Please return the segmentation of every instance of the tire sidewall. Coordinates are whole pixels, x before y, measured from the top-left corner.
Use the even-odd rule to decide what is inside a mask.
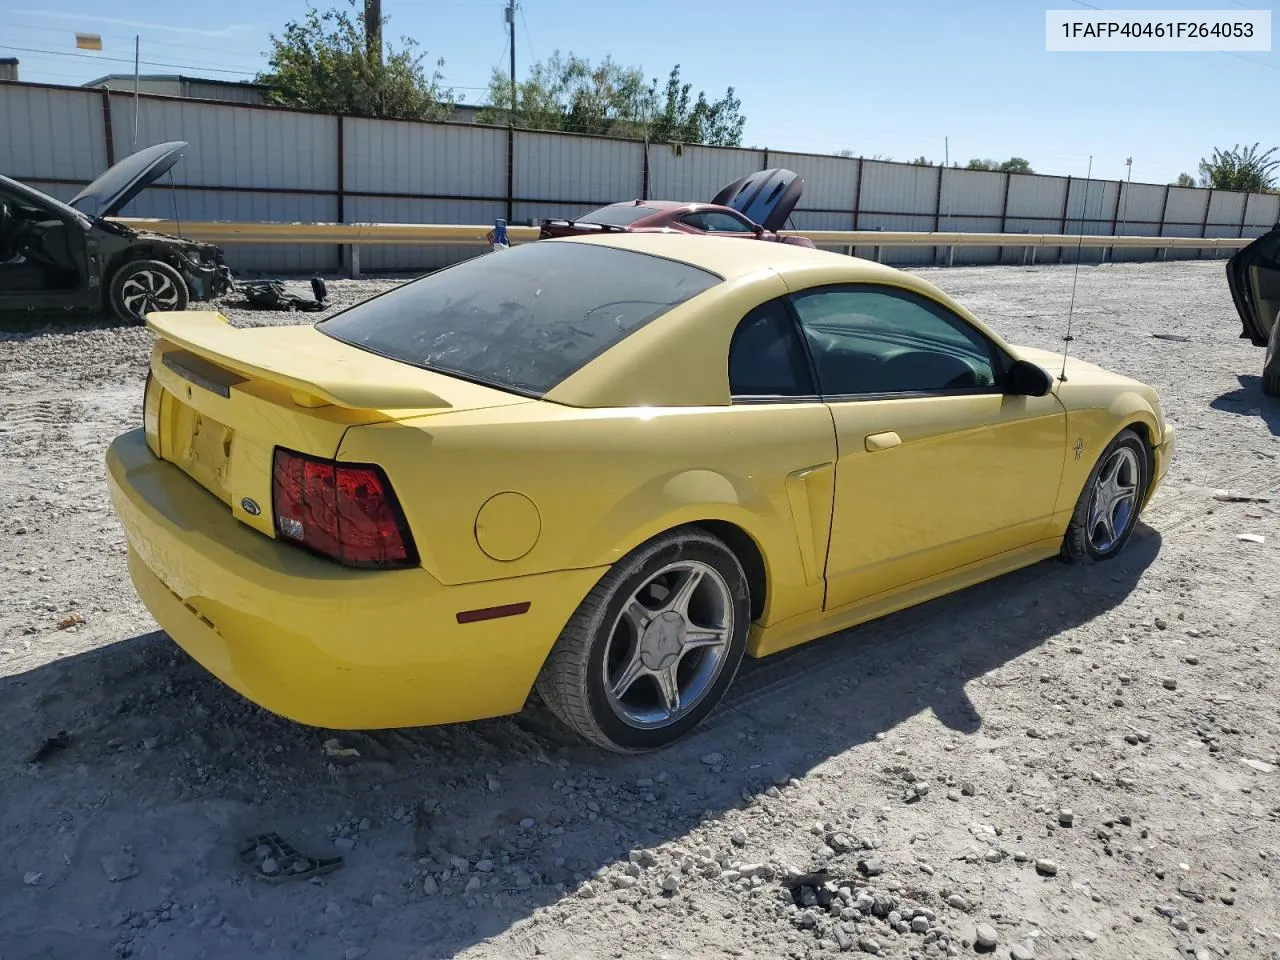
[[[1098,459],[1090,473],[1080,505],[1081,532],[1084,550],[1091,561],[1108,561],[1123,551],[1137,526],[1143,500],[1149,487],[1151,468],[1151,457],[1147,446],[1133,430],[1125,429],[1110,442]],[[1134,507],[1125,529],[1112,547],[1105,552],[1099,551],[1093,546],[1089,535],[1088,520],[1094,494],[1094,486],[1103,467],[1114,453],[1123,446],[1128,446],[1137,456],[1139,467],[1139,479]]]
[[[127,262],[119,267],[112,277],[109,289],[110,306],[114,315],[125,323],[144,324],[146,318],[133,315],[125,307],[123,301],[123,285],[135,273],[150,271],[164,273],[177,286],[179,293],[179,301],[174,310],[186,309],[190,301],[190,293],[185,280],[177,270],[168,264],[157,260],[135,260]]]
[[[684,736],[697,726],[717,705],[732,682],[744,655],[750,624],[750,599],[746,576],[739,562],[729,549],[700,536],[696,539],[678,539],[663,545],[644,556],[614,584],[601,615],[594,625],[585,679],[588,706],[594,721],[611,742],[626,750],[638,752],[660,748]],[[733,629],[726,657],[719,674],[694,709],[672,725],[647,729],[631,726],[617,716],[610,704],[603,683],[603,663],[610,632],[632,594],[664,567],[680,560],[698,560],[716,568],[729,587],[733,601]]]

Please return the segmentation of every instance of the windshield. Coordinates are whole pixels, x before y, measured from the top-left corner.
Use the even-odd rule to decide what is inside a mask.
[[[717,284],[722,278],[692,265],[642,253],[586,243],[541,240],[508,250],[481,255],[386,292],[317,324],[318,330],[349,344],[398,361],[539,398],[592,359],[666,311]]]
[[[612,226],[627,226],[641,219],[660,212],[658,207],[631,204],[614,204],[596,210],[576,219],[577,223],[600,224]]]

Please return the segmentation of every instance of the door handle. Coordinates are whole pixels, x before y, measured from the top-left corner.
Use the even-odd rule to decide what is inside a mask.
[[[865,448],[867,452],[876,452],[891,449],[902,444],[900,436],[895,431],[887,431],[868,435],[865,439]]]

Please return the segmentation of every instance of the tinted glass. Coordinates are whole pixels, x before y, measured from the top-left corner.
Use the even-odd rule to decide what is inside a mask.
[[[539,396],[642,325],[721,281],[716,275],[685,263],[593,244],[558,241],[541,241],[479,256],[391,290],[317,324],[319,330],[342,341],[392,359],[533,396]]]
[[[729,352],[729,377],[731,394],[736,397],[811,396],[815,393],[804,348],[783,300],[777,300],[754,309],[742,320],[734,335]]]
[[[826,395],[919,393],[990,389],[996,382],[994,345],[965,321],[939,305],[909,293],[884,288],[860,287],[831,289],[798,296],[793,300],[817,367],[820,389]]]
[[[753,232],[752,227],[743,221],[731,215],[717,212],[694,213],[682,218],[685,223],[708,232],[725,232],[748,233]]]
[[[627,226],[641,219],[660,212],[658,208],[649,206],[630,204],[615,204],[598,209],[578,218],[575,222],[602,224],[616,226]]]

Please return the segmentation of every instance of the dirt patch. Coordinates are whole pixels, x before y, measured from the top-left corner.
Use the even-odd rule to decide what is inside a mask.
[[[1111,564],[1079,569],[1048,562],[743,670],[725,707],[692,739],[655,757],[609,758],[562,737],[543,712],[472,725],[368,734],[307,729],[264,713],[214,681],[162,636],[133,594],[103,483],[102,456],[111,437],[139,423],[148,332],[93,323],[0,335],[0,730],[0,956],[25,958],[257,956],[405,958],[814,956],[846,951],[901,958],[975,954],[1009,957],[1268,957],[1280,955],[1280,730],[1276,652],[1280,619],[1280,406],[1259,392],[1260,351],[1240,340],[1220,262],[1087,266],[1080,271],[1072,352],[1157,386],[1181,440],[1171,474],[1126,554]],[[921,270],[1015,342],[1057,349],[1073,270],[1054,267]],[[343,856],[339,869],[306,879],[268,884],[240,854],[244,839],[274,832],[306,858]],[[332,281],[335,305],[387,288],[390,281]],[[32,767],[26,757],[62,730],[70,740]],[[287,322],[291,317],[227,310],[236,323]],[[1272,502],[1215,500],[1219,488]]]

